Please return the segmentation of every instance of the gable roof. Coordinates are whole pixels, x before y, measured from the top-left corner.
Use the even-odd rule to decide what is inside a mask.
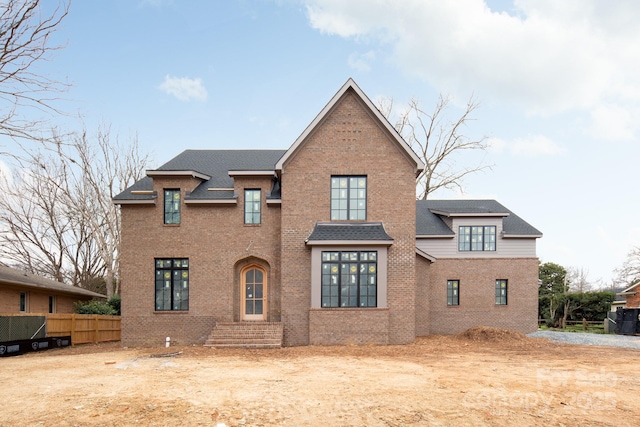
[[[425,166],[423,162],[397,131],[355,82],[351,77],[344,84],[284,154],[276,164],[276,170],[281,171],[286,165],[295,155],[304,144],[307,139],[325,119],[348,91],[354,93],[365,105],[400,149],[404,155],[414,166],[416,175],[422,171]]]
[[[232,174],[241,175],[257,174],[262,175],[275,174],[275,165],[278,159],[284,154],[286,150],[186,150],[156,169],[147,171],[148,176],[142,179],[121,193],[114,197],[114,202],[136,201],[153,200],[156,196],[153,192],[153,176],[193,176],[203,181],[199,186],[186,196],[185,201],[210,200],[226,200],[234,197],[233,190],[234,182]]]
[[[495,200],[417,200],[416,205],[416,236],[441,237],[453,237],[456,233],[444,222],[443,217],[502,217],[503,229],[503,237],[539,238],[543,236],[541,232]]]
[[[48,291],[70,295],[104,299],[107,297],[101,294],[46,278],[28,273],[21,270],[0,265],[0,285],[9,285],[30,288],[32,289]]]

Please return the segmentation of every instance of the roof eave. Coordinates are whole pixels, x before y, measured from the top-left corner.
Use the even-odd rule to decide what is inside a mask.
[[[415,249],[415,253],[425,259],[431,262],[432,263],[436,262],[436,258],[430,255],[417,247]]]
[[[309,246],[390,246],[393,244],[393,240],[309,240],[304,243]]]
[[[467,213],[455,212],[450,212],[434,209],[430,209],[428,210],[437,215],[448,217],[506,217],[510,215],[509,213],[500,213],[496,212],[490,213],[483,213],[471,212]]]
[[[228,173],[229,177],[242,176],[252,177],[257,176],[271,176],[276,177],[276,170],[229,170]]]
[[[114,199],[112,200],[113,204],[120,205],[154,205],[156,204],[156,200],[155,198],[153,199],[143,199],[139,200],[133,199],[117,199],[119,200]]]
[[[455,237],[455,234],[439,235],[434,235],[436,234],[432,235],[416,235],[416,238],[421,239],[437,239],[444,238],[451,239]]]
[[[185,176],[200,179],[204,181],[210,180],[211,176],[192,170],[146,170],[146,175],[150,177],[154,177],[155,176],[159,177],[178,176]]]
[[[543,234],[542,233],[538,234],[508,234],[502,233],[502,237],[507,239],[511,238],[516,239],[533,239],[542,238]]]

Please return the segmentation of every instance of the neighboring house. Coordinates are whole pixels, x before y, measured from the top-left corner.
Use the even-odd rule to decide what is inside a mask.
[[[94,299],[107,299],[104,295],[31,274],[17,269],[0,266],[0,314],[31,313],[74,313],[74,303],[80,301],[88,301]]]
[[[640,307],[640,280],[638,280],[629,287],[616,294],[617,297],[625,297],[625,304],[621,306],[625,308],[633,308]]]
[[[495,201],[416,201],[415,179],[425,165],[356,84],[350,78],[287,150],[186,150],[114,198],[121,207],[122,221],[121,283],[122,295],[122,340],[124,345],[156,345],[168,337],[180,343],[204,343],[214,328],[225,323],[244,328],[254,321],[284,326],[284,345],[363,344],[400,344],[413,342],[416,336],[438,333],[455,333],[478,324],[531,332],[537,328],[538,261],[534,246],[541,233]]]

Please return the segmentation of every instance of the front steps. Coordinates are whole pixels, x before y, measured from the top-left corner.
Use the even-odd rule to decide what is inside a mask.
[[[222,348],[278,348],[282,347],[283,333],[283,326],[281,322],[217,322],[213,330],[203,346]]]

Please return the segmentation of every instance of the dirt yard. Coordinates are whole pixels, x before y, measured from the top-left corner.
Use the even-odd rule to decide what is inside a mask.
[[[640,426],[640,351],[607,347],[570,346],[527,337],[513,332],[485,328],[470,331],[457,337],[431,336],[406,346],[297,347],[274,350],[225,350],[200,347],[144,348],[124,349],[117,343],[67,348],[0,359],[0,426],[123,426],[134,425],[167,426],[419,426]]]

